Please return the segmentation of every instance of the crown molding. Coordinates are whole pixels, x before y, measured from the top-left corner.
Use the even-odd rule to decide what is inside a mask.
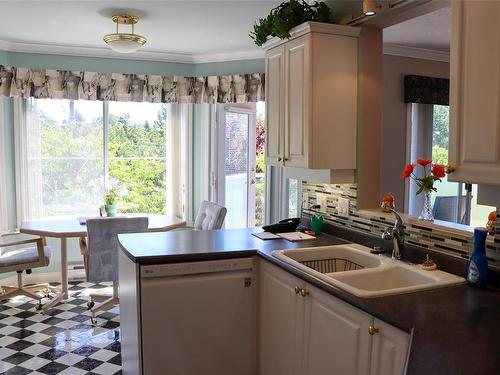
[[[362,28],[351,26],[309,21],[301,24],[289,30],[290,38],[286,39],[281,39],[277,37],[270,38],[261,46],[265,50],[278,46],[288,41],[309,33],[317,33],[337,35],[353,37],[359,37]]]
[[[383,45],[383,53],[386,55],[390,55],[406,57],[422,59],[434,61],[445,62],[450,62],[450,54],[449,52],[420,48],[388,43]]]
[[[263,50],[245,51],[239,51],[223,53],[205,54],[190,54],[148,51],[140,51],[129,54],[121,54],[107,48],[86,47],[74,46],[62,46],[47,44],[39,44],[15,42],[0,40],[0,51],[41,54],[60,55],[86,57],[149,61],[192,64],[221,62],[234,61],[256,59],[263,59],[265,55]]]

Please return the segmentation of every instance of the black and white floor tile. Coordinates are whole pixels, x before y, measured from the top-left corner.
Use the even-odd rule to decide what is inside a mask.
[[[110,284],[93,284],[85,282],[70,282],[70,298],[64,303],[57,306],[43,314],[35,310],[36,301],[23,297],[17,297],[0,303],[0,375],[49,374],[76,375],[85,374],[116,375],[121,374],[119,311],[118,307],[114,307],[107,311],[99,313],[97,323],[94,327],[90,321],[90,314],[87,310],[88,294],[99,293],[111,294],[112,290]]]

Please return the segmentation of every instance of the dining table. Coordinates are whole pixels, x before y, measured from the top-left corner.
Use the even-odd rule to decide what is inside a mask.
[[[60,239],[61,264],[61,288],[51,300],[43,305],[42,310],[45,311],[64,301],[68,298],[68,269],[67,246],[69,238],[83,238],[87,236],[86,219],[97,218],[100,216],[77,217],[73,216],[58,217],[49,217],[23,221],[19,230],[21,233],[51,238],[56,238]],[[119,217],[146,217],[149,219],[147,232],[161,232],[183,227],[187,224],[184,220],[172,215],[148,214],[134,213],[136,214],[124,214]]]

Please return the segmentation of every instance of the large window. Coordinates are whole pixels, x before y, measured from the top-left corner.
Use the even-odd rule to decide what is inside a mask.
[[[417,157],[425,157],[432,156],[432,160],[436,163],[448,165],[449,125],[449,107],[440,105],[412,104],[412,120],[411,160],[415,161]],[[494,211],[494,207],[479,205],[477,201],[477,185],[451,182],[444,178],[442,182],[434,184],[439,192],[433,194],[433,212],[435,219],[459,223],[474,226],[484,226],[489,212]],[[410,213],[418,216],[418,212],[421,208],[421,202],[418,197],[414,197],[415,186],[410,188],[409,201],[409,209]]]
[[[124,212],[164,213],[165,207],[167,106],[163,104],[149,103],[129,103],[40,99],[30,99],[27,105],[28,131],[26,153],[28,164],[30,190],[33,194],[32,204],[40,206],[35,211],[37,216],[71,215],[78,214],[95,214],[102,203],[105,186],[111,184],[120,186],[125,194],[120,200],[119,209]]]

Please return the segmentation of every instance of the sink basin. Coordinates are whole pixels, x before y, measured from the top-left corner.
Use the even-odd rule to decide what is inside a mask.
[[[324,274],[357,270],[378,267],[383,264],[383,258],[377,255],[372,254],[366,251],[367,248],[356,244],[350,244],[348,245],[341,245],[289,250],[278,250],[273,252],[274,256],[289,263],[293,261],[294,265],[307,271],[311,269]]]
[[[359,297],[368,298],[407,293],[465,283],[465,279],[440,270],[430,271],[423,271],[419,265],[411,265],[383,256],[370,254],[369,248],[354,244],[292,250],[281,250],[272,252],[274,256],[328,283]]]

